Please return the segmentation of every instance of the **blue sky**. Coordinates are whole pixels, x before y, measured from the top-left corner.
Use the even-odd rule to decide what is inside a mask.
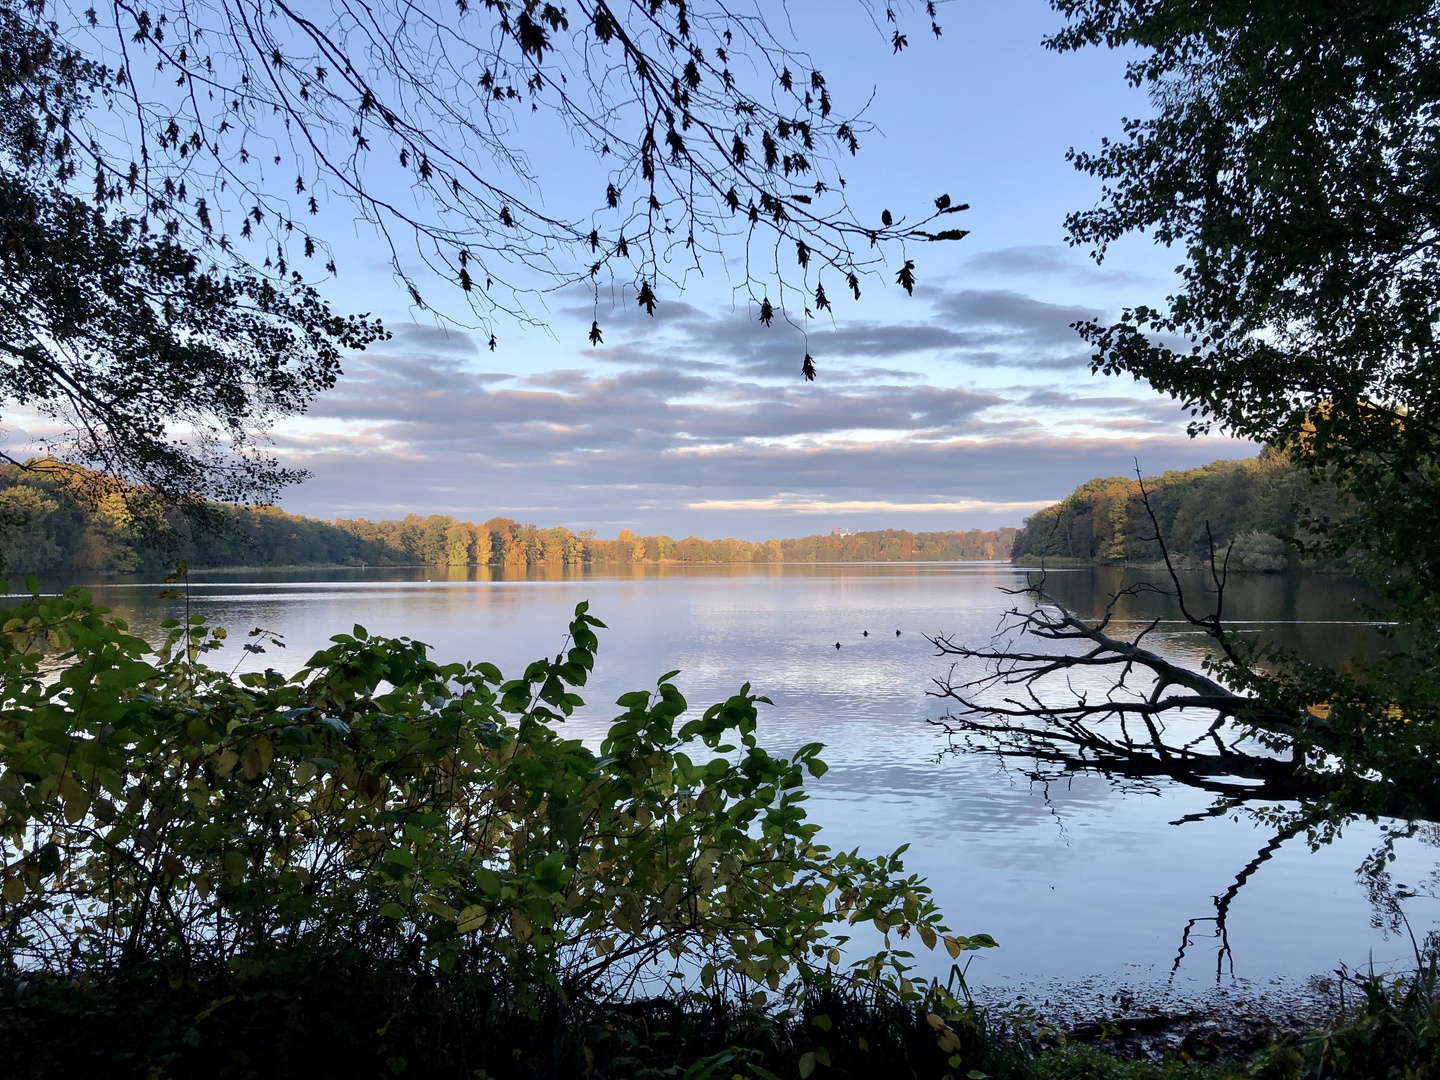
[[[1188,439],[1180,411],[1142,384],[1089,375],[1086,349],[1067,324],[1165,296],[1178,255],[1136,239],[1119,243],[1100,268],[1064,244],[1063,215],[1093,204],[1099,189],[1064,161],[1067,147],[1092,147],[1147,105],[1122,79],[1123,56],[1102,52],[1058,57],[1040,46],[1056,18],[1043,0],[961,0],[943,9],[944,38],[921,40],[896,57],[857,4],[832,1],[783,8],[845,107],[874,96],[868,115],[878,126],[847,173],[849,197],[860,214],[925,207],[942,191],[969,204],[966,240],[916,251],[920,283],[910,298],[886,275],[868,281],[861,304],[836,304],[835,320],[814,325],[808,344],[821,370],[815,384],[800,380],[801,336],[789,327],[762,328],[735,289],[734,269],[715,260],[682,292],[664,290],[654,319],[617,292],[615,308],[602,307],[603,347],[585,343],[593,302],[587,295],[548,297],[543,328],[499,325],[499,350],[409,307],[361,226],[340,244],[342,276],[327,292],[336,306],[383,315],[395,337],[346,364],[346,376],[307,415],[276,430],[276,448],[315,476],[281,500],[286,510],[324,517],[439,512],[477,520],[500,514],[543,525],[756,539],[846,528],[947,529],[1015,524],[1092,476],[1128,473],[1136,459],[1148,474],[1253,453],[1252,447],[1220,438]],[[595,176],[569,148],[545,141],[527,148],[554,197]]]

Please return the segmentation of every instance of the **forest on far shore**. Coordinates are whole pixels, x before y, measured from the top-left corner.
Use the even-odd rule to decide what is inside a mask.
[[[7,465],[0,469],[0,511],[13,526],[0,539],[4,573],[19,574],[73,571],[130,572],[158,571],[182,558],[193,568],[341,565],[523,566],[570,567],[591,564],[658,564],[1000,560],[1008,558],[1017,529],[919,532],[888,530],[762,541],[638,536],[626,529],[610,540],[597,538],[592,530],[572,531],[564,527],[543,528],[496,516],[482,523],[463,522],[449,516],[412,514],[401,520],[321,520],[288,514],[276,508],[210,505],[220,528],[199,529],[177,511],[168,514],[169,544],[156,548],[136,526],[123,492],[117,490],[97,500],[81,493],[94,490],[94,475],[62,468],[35,471]]]
[[[1300,555],[1300,544],[1325,522],[1339,519],[1346,514],[1332,487],[1315,484],[1283,454],[1268,449],[1255,459],[1219,460],[1202,467],[1144,478],[1149,502],[1172,557],[1181,565],[1194,565],[1208,559],[1211,542],[1222,559],[1228,549],[1230,570],[1268,572],[1309,565]],[[1103,565],[1158,563],[1161,553],[1139,483],[1133,476],[1089,480],[1061,502],[1029,517],[1011,549],[1014,560],[1025,563],[1078,561]]]

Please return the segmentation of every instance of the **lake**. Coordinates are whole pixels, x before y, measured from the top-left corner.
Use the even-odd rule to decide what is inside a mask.
[[[926,638],[941,633],[975,644],[989,638],[1026,573],[1001,564],[919,563],[634,568],[620,573],[550,574],[506,580],[496,571],[359,570],[209,573],[192,576],[190,604],[239,638],[255,625],[283,634],[287,648],[251,658],[233,645],[209,659],[214,666],[297,668],[332,635],[360,623],[372,632],[425,640],[439,660],[491,660],[509,674],[560,647],[570,612],[583,599],[607,625],[585,707],[568,724],[578,735],[597,741],[619,695],[678,667],[677,684],[697,711],[750,683],[775,703],[761,715],[761,740],[778,751],[821,740],[831,770],[814,785],[809,809],[830,845],[884,854],[907,842],[906,866],[928,877],[956,931],[992,934],[1002,946],[975,957],[970,983],[1000,988],[1088,978],[1175,987],[1263,986],[1350,966],[1403,964],[1412,955],[1410,939],[1379,928],[1356,868],[1380,836],[1378,824],[1352,824],[1341,840],[1312,854],[1301,840],[1289,841],[1251,873],[1229,906],[1225,938],[1215,931],[1216,903],[1270,838],[1244,817],[1170,824],[1210,805],[1205,793],[1166,783],[1143,790],[1084,773],[1038,784],[990,755],[956,750],[929,720],[944,714],[943,704],[927,692],[951,667]],[[1233,579],[1227,606],[1238,627],[1335,663],[1377,645],[1376,631],[1354,607],[1357,585],[1329,576],[1254,575]],[[97,596],[153,640],[163,618],[181,613],[181,601],[157,599],[158,584],[91,581]],[[1161,617],[1152,647],[1197,664],[1205,643],[1162,598],[1129,599],[1116,613],[1124,625]],[[1134,574],[1087,569],[1050,573],[1049,588],[1075,609],[1091,613]],[[1435,866],[1434,848],[1406,840],[1394,869],[1397,882],[1425,877]],[[1406,911],[1418,936],[1433,925],[1435,913],[1418,898]],[[927,973],[944,974],[950,963],[943,955],[923,958]]]

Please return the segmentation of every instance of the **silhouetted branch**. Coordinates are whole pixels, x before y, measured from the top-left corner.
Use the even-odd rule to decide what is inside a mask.
[[[1213,793],[1228,802],[1287,800],[1322,801],[1334,791],[1333,775],[1305,768],[1307,739],[1324,721],[1307,711],[1230,687],[1260,683],[1251,665],[1254,655],[1235,645],[1222,617],[1230,551],[1218,552],[1211,536],[1209,570],[1215,591],[1213,611],[1201,616],[1192,605],[1163,536],[1144,479],[1140,477],[1141,499],[1155,532],[1144,540],[1158,544],[1170,587],[1138,582],[1114,593],[1099,618],[1090,622],[1071,611],[1047,589],[1045,571],[1024,588],[1004,591],[1030,601],[1010,608],[992,640],[976,647],[945,635],[930,639],[941,654],[957,658],[947,675],[935,680],[934,695],[950,703],[945,716],[930,722],[965,740],[966,747],[1031,759],[1033,779],[1049,774],[1043,766],[1092,770],[1141,782],[1163,777]],[[1151,618],[1127,638],[1111,631],[1119,601],[1148,593],[1173,596],[1186,623],[1204,631],[1220,655],[1199,670],[1173,662],[1145,643],[1161,622]]]

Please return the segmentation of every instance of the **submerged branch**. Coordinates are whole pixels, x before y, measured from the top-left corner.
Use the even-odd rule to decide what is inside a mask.
[[[956,661],[929,693],[948,702],[946,714],[930,723],[962,741],[967,749],[1029,759],[1031,779],[1053,779],[1055,769],[1093,771],[1142,783],[1166,779],[1212,793],[1228,805],[1297,801],[1310,811],[1433,819],[1440,817],[1440,803],[1384,771],[1368,766],[1352,734],[1323,714],[1281,694],[1283,684],[1256,674],[1251,653],[1227,648],[1202,671],[1181,666],[1143,644],[1159,623],[1151,620],[1127,638],[1109,632],[1119,597],[1156,589],[1151,585],[1134,586],[1115,595],[1101,618],[1087,622],[1046,590],[1043,579],[1010,594],[1030,599],[1032,607],[1014,606],[1007,612],[996,635],[984,645],[971,645],[947,635],[930,638],[940,654]],[[1217,616],[1195,617],[1182,607],[1188,621],[1223,639],[1228,633]],[[1237,693],[1215,674],[1227,681],[1261,690]],[[1044,642],[1049,648],[1029,647],[1028,641]],[[1262,691],[1276,687],[1274,699]]]

